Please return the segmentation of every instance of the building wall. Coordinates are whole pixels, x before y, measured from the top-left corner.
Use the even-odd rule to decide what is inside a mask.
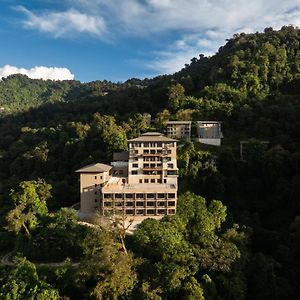
[[[200,138],[197,140],[201,143],[211,145],[220,146],[221,144],[221,139],[219,138]]]
[[[96,207],[98,207],[99,203],[100,195],[100,190],[102,185],[109,180],[110,174],[109,176],[109,172],[104,172],[100,173],[81,173],[80,176],[80,210],[85,213],[94,212]]]
[[[166,132],[167,136],[171,138],[180,139],[190,140],[191,136],[191,124],[179,124],[181,123],[175,124],[168,124],[167,122]]]
[[[129,158],[128,162],[115,162],[111,164],[115,167],[109,172],[93,173],[80,173],[81,212],[86,213],[94,213],[97,209],[102,215],[119,214],[117,215],[135,216],[136,218],[151,217],[156,218],[165,215],[171,215],[176,213],[177,199],[177,181],[178,173],[176,153],[176,141],[153,141],[149,142],[129,142]],[[115,171],[120,171],[120,167],[126,167],[128,163],[128,173],[121,177]]]
[[[142,184],[160,183],[175,184],[177,187],[177,175],[178,171],[177,167],[176,150],[176,142],[129,142],[129,153],[128,176],[128,184],[135,184],[144,183]],[[169,175],[173,172],[176,175]]]
[[[140,216],[171,215],[176,213],[177,195],[177,189],[166,192],[158,192],[150,191],[142,193],[137,193],[136,191],[123,193],[120,190],[120,193],[107,193],[103,194],[102,202],[100,210],[103,215],[122,214],[134,216]]]
[[[222,133],[221,130],[221,122],[205,122],[199,121],[197,124],[197,129],[198,141],[201,143],[212,145],[220,146],[221,144]]]

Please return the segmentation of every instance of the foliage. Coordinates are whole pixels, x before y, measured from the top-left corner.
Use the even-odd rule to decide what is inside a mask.
[[[17,258],[13,261],[16,265],[10,270],[2,276],[0,278],[0,282],[1,286],[0,291],[0,298],[10,300],[28,299],[37,300],[56,300],[60,299],[58,291],[39,277],[37,273],[36,269],[34,265],[24,258]]]
[[[91,294],[97,299],[117,299],[125,296],[130,292],[134,285],[136,278],[133,259],[131,255],[124,252],[121,250],[123,249],[121,245],[116,244],[116,239],[111,231],[103,229],[94,229],[86,238],[84,244],[85,254],[83,262],[81,263],[79,273],[81,281],[88,281],[91,286]]]
[[[51,196],[50,191],[52,186],[48,184],[42,179],[38,179],[37,181],[24,181],[19,184],[19,190],[17,191],[12,190],[11,194],[11,198],[15,205],[15,208],[8,213],[6,217],[8,224],[7,229],[17,234],[23,229],[24,229],[27,235],[30,236],[30,231],[36,228],[39,222],[38,217],[44,217],[47,213],[47,207],[46,202]]]
[[[122,83],[103,81],[84,83],[73,81],[50,81],[34,80],[22,75],[13,75],[1,81],[0,88],[0,128],[0,235],[2,252],[15,247],[34,260],[62,260],[69,257],[80,260],[83,255],[83,243],[95,246],[95,254],[86,252],[84,273],[80,274],[71,268],[62,269],[60,275],[53,275],[51,283],[67,296],[77,299],[114,296],[119,298],[146,299],[276,299],[299,299],[299,232],[297,222],[299,212],[300,104],[300,56],[299,52],[300,30],[291,26],[285,26],[277,31],[267,27],[263,33],[235,34],[214,56],[193,58],[182,70],[174,74],[141,80],[134,78]],[[126,237],[124,248],[115,233],[91,233],[78,223],[72,212],[60,208],[78,202],[78,178],[75,170],[87,164],[97,162],[109,163],[113,152],[127,149],[126,140],[148,130],[142,114],[147,112],[156,118],[152,131],[165,131],[165,121],[182,119],[194,121],[203,120],[222,120],[223,139],[220,148],[196,143],[178,143],[179,187],[180,198],[177,215],[160,221],[146,220],[132,237]],[[248,141],[244,162],[239,159],[239,143],[242,139]],[[47,183],[51,183],[52,199],[45,204],[47,194],[43,188]],[[7,216],[10,231],[18,234],[13,246],[12,235],[5,230]],[[3,269],[3,279],[9,274],[9,269]],[[11,188],[15,190],[11,195],[16,200],[9,201]],[[127,275],[123,279],[116,266]],[[128,249],[128,256],[121,249]],[[196,135],[194,125],[191,134]],[[44,184],[36,178],[44,178]],[[102,247],[105,240],[108,246]]]

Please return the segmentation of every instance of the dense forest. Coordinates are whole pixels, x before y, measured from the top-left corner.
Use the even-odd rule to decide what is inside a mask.
[[[285,25],[279,32],[267,27],[263,33],[236,34],[210,58],[200,55],[175,74],[141,80],[133,78],[123,83],[100,81],[93,82],[34,80],[22,75],[13,75],[0,80],[0,255],[12,253],[14,265],[0,265],[0,299],[217,299],[300,299],[300,144],[300,29]],[[102,227],[95,222],[93,227],[84,226],[70,207],[79,201],[79,183],[75,170],[87,164],[97,162],[110,163],[113,151],[127,150],[127,140],[149,130],[162,131],[167,120],[222,120],[223,139],[220,148],[182,140],[178,148],[179,184],[178,215],[165,217],[160,221],[146,219],[132,235],[127,236],[121,226]],[[248,141],[246,157],[241,161],[239,150],[241,140]],[[150,129],[143,115],[147,111],[155,121]],[[42,262],[64,262],[47,266]]]

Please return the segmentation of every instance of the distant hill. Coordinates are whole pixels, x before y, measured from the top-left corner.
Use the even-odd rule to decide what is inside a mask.
[[[124,101],[129,103],[129,108],[135,111],[136,105],[143,104],[143,108],[153,112],[152,105],[159,109],[167,105],[166,95],[169,87],[172,83],[180,83],[185,87],[186,94],[218,101],[233,102],[246,102],[254,98],[261,99],[273,93],[299,93],[300,61],[300,30],[291,26],[285,26],[280,30],[276,31],[271,28],[266,28],[263,33],[255,33],[249,34],[241,33],[235,35],[211,57],[201,55],[197,58],[192,58],[190,63],[177,73],[143,80],[132,78],[123,83],[115,83],[107,81],[95,81],[88,83],[81,83],[77,81],[58,81],[30,79],[24,75],[12,75],[0,81],[0,107],[4,108],[5,112],[12,112],[23,111],[46,103],[67,102],[81,100],[99,100],[113,92],[113,97],[109,97],[109,101]]]

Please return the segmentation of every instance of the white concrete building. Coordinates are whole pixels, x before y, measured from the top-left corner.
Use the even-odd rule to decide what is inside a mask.
[[[76,171],[80,174],[80,211],[85,214],[92,213],[98,211],[102,216],[121,215],[141,221],[146,218],[160,218],[165,215],[172,215],[176,213],[177,199],[177,180],[178,174],[176,154],[176,140],[164,136],[160,133],[146,133],[138,137],[128,141],[129,150],[128,161],[125,160],[126,154],[115,155],[115,159],[120,158],[108,165],[98,163],[84,167]]]

